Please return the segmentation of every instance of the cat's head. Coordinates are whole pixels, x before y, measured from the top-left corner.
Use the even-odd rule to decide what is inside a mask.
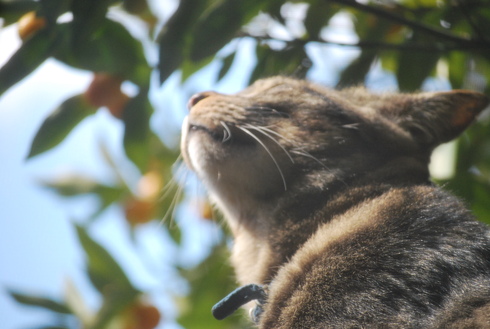
[[[258,81],[242,91],[232,95],[225,95],[213,92],[204,92],[193,96],[189,101],[190,112],[183,125],[182,152],[186,163],[204,182],[213,194],[228,206],[238,204],[242,207],[251,207],[251,200],[269,200],[296,188],[296,183],[314,185],[320,189],[326,189],[330,183],[337,181],[348,181],[397,158],[405,158],[427,167],[430,154],[434,147],[459,135],[488,103],[488,98],[479,93],[467,91],[409,94],[394,94],[374,95],[361,88],[348,89],[340,91],[330,90],[309,82],[282,77],[275,77]]]

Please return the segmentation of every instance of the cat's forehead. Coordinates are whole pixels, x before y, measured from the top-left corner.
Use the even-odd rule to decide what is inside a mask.
[[[284,108],[290,105],[291,109],[295,108],[295,105],[302,104],[302,107],[309,107],[313,108],[322,105],[341,102],[336,93],[337,92],[315,84],[308,81],[279,76],[258,80],[247,88],[235,94],[242,98],[246,98],[255,103],[281,104]]]
[[[252,97],[264,94],[265,93],[277,93],[291,91],[297,89],[305,81],[302,81],[290,78],[277,76],[278,77],[274,77],[258,80],[251,85],[245,89],[239,92],[238,95],[248,97]]]

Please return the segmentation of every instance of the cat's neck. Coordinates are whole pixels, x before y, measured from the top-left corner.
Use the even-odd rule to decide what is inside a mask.
[[[230,194],[226,195],[227,199],[214,198],[219,208],[223,211],[232,229],[252,231],[257,238],[268,239],[271,233],[281,228],[282,218],[286,216],[295,221],[307,221],[316,210],[327,207],[333,215],[354,206],[365,198],[361,195],[373,193],[378,194],[392,187],[430,184],[427,164],[411,157],[398,157],[364,170],[354,170],[352,174],[346,173],[332,174],[332,170],[323,168],[312,172],[292,184],[289,189],[277,197],[265,198],[248,198],[244,195],[239,195],[230,202]]]
[[[410,159],[400,159],[384,166],[350,177],[346,176],[330,182],[327,186],[320,187],[309,184],[298,182],[299,185],[311,187],[292,191],[278,200],[272,200],[262,206],[258,205],[249,214],[257,217],[237,218],[230,220],[235,240],[234,255],[233,260],[239,279],[243,283],[267,283],[273,278],[276,272],[283,263],[287,262],[308,238],[312,236],[319,226],[328,222],[334,217],[361,203],[379,196],[394,188],[401,187],[430,184],[426,165],[418,164]]]

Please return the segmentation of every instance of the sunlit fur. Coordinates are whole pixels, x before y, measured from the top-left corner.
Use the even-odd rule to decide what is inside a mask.
[[[235,238],[231,258],[240,284],[256,283],[268,285],[269,296],[259,323],[259,328],[490,328],[490,230],[475,220],[460,201],[436,187],[429,181],[428,164],[433,148],[458,136],[488,103],[487,98],[479,93],[463,91],[433,93],[373,95],[362,88],[333,91],[305,81],[276,77],[259,81],[237,94],[229,95],[207,92],[195,95],[189,102],[190,112],[184,123],[181,148],[184,160],[205,184],[213,201],[223,213]]]

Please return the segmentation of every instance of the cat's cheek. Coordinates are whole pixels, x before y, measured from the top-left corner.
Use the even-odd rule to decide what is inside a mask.
[[[182,125],[181,148],[183,157],[185,162],[190,169],[196,172],[199,177],[202,177],[203,171],[203,165],[201,159],[206,156],[203,145],[199,140],[199,136],[191,136],[192,134],[190,130],[189,119],[188,117],[185,117]]]
[[[207,173],[205,168],[209,167],[209,155],[211,150],[208,148],[212,145],[206,142],[206,135],[202,133],[202,131],[191,131],[188,116],[184,120],[182,127],[181,148],[183,157],[188,167],[196,173],[201,179],[206,177]]]
[[[181,131],[181,136],[180,145],[181,153],[186,164],[192,171],[192,166],[188,151],[187,142],[188,144],[188,135],[189,129],[188,116],[186,116],[183,121]]]
[[[205,160],[207,156],[203,143],[198,140],[198,137],[194,136],[193,138],[187,138],[187,153],[189,162],[191,167],[202,180],[204,178],[208,175],[205,169],[207,166]]]

